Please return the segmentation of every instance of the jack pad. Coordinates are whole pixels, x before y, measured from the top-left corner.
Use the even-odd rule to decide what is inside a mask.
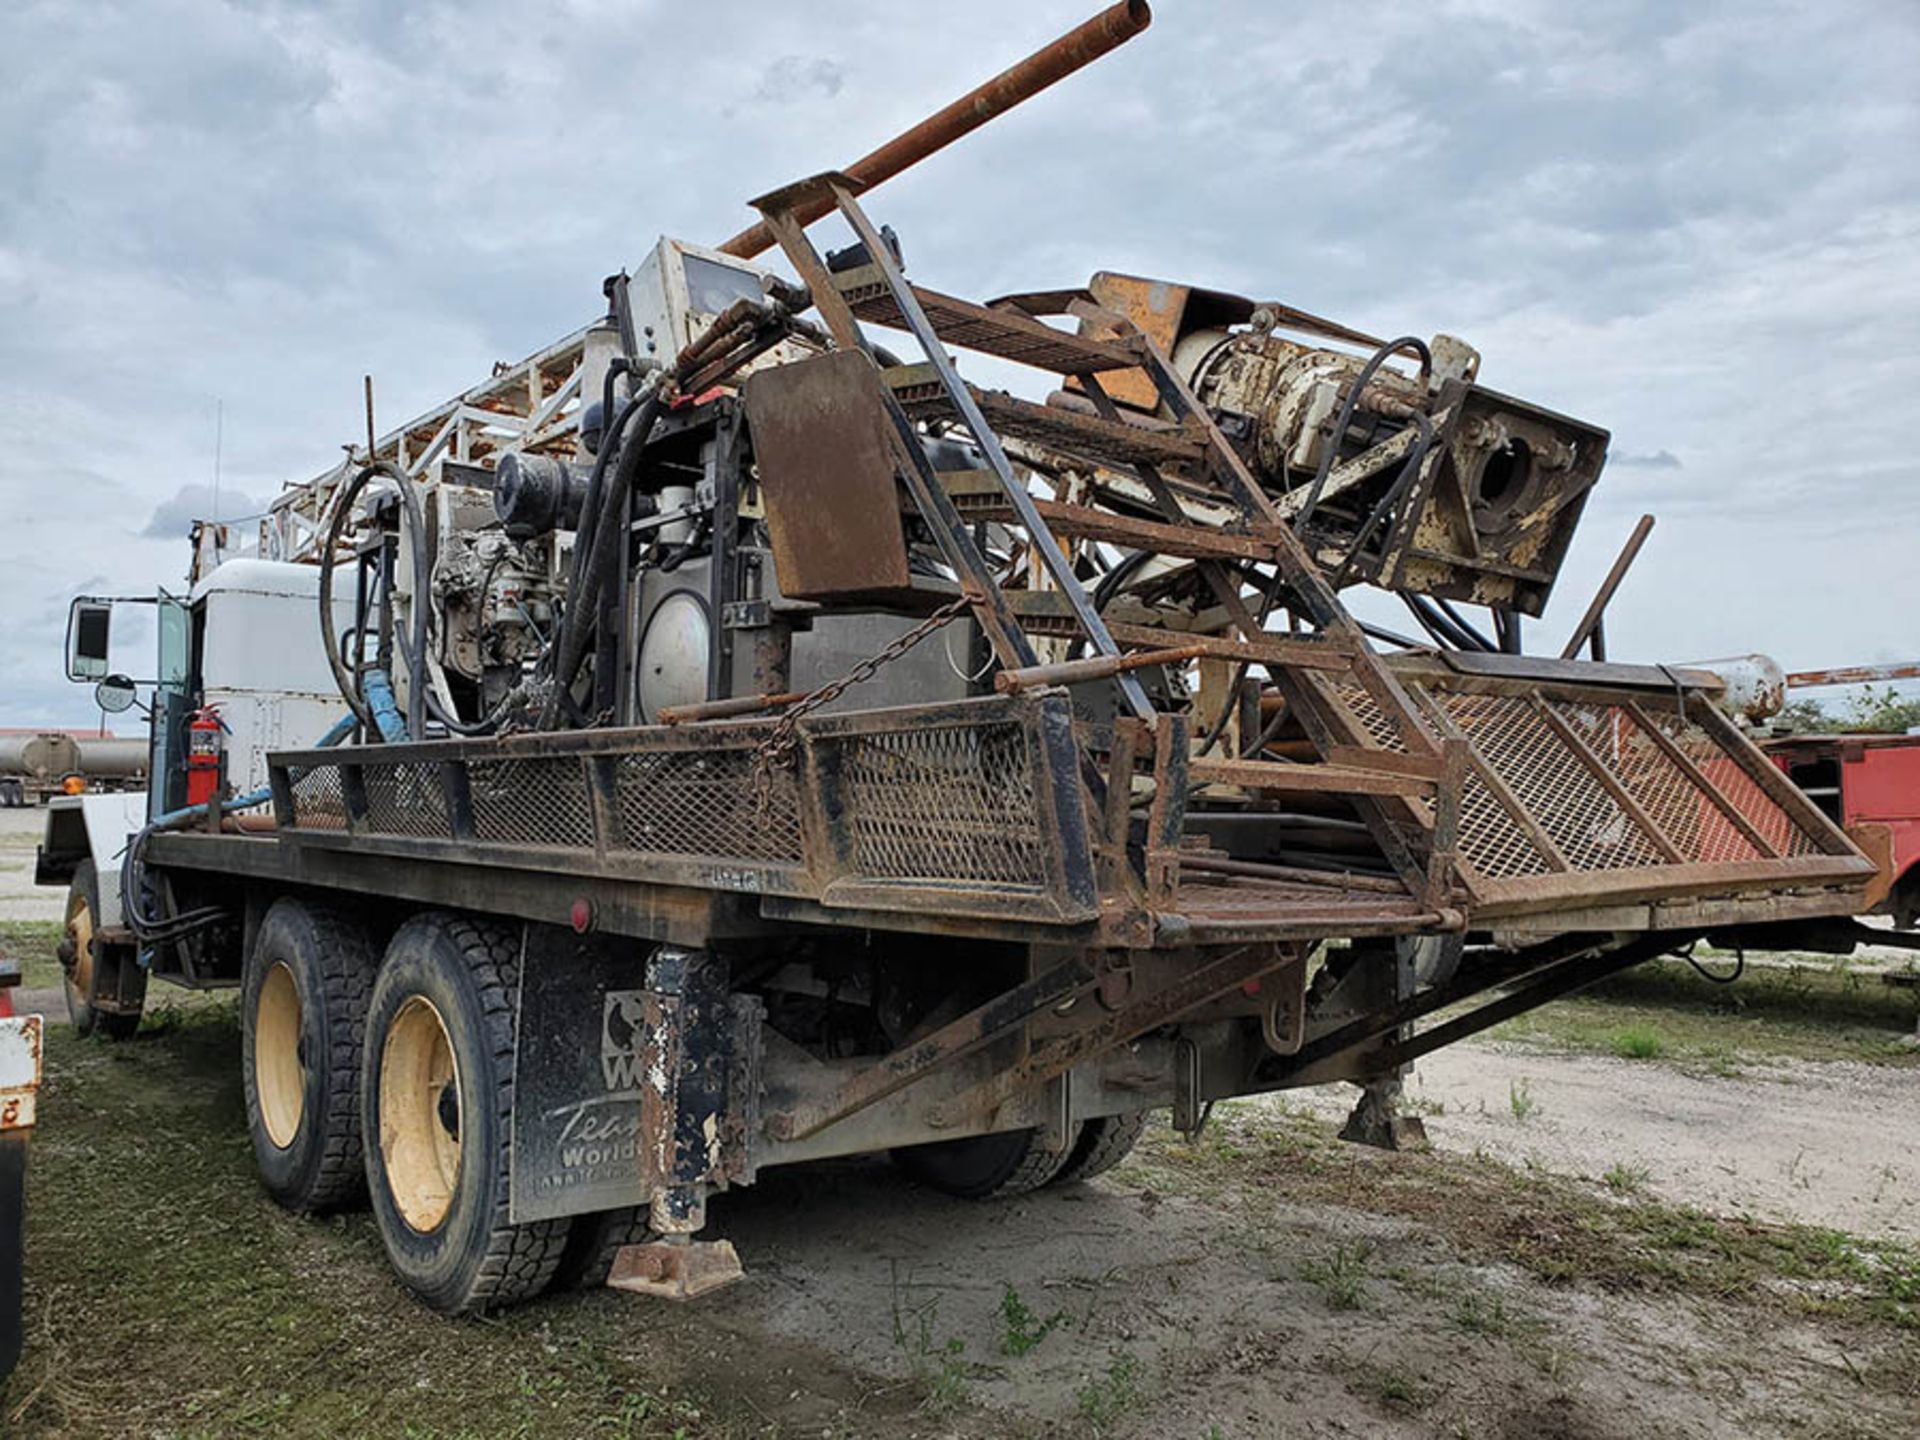
[[[689,1300],[742,1278],[744,1271],[732,1242],[724,1239],[712,1241],[652,1241],[624,1246],[617,1252],[606,1283],[611,1288],[673,1300]]]

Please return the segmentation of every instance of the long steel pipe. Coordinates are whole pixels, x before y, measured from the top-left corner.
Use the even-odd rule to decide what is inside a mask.
[[[1151,9],[1145,0],[1122,0],[863,157],[841,168],[843,172],[871,189],[1131,39],[1151,23]],[[773,246],[774,236],[763,220],[745,229],[719,247],[722,252],[747,260]],[[834,207],[830,197],[795,208],[795,216],[803,226],[822,217]]]

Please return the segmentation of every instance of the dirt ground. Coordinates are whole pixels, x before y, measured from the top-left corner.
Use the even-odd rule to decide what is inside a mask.
[[[392,1284],[365,1214],[315,1222],[278,1213],[250,1181],[231,1004],[198,998],[170,1004],[127,1046],[86,1043],[55,1027],[28,1204],[29,1355],[0,1395],[0,1435],[791,1436],[1270,1437],[1896,1437],[1920,1432],[1920,1177],[1911,1066],[1778,1059],[1728,1075],[1502,1040],[1474,1042],[1425,1061],[1408,1093],[1435,1146],[1430,1155],[1362,1151],[1332,1138],[1354,1092],[1344,1087],[1223,1105],[1197,1144],[1156,1129],[1122,1168],[1094,1183],[981,1207],[914,1189],[880,1159],[779,1170],[713,1204],[712,1231],[735,1240],[747,1279],[686,1308],[612,1294],[555,1296],[485,1323],[439,1321]],[[0,812],[0,908],[0,921],[59,912],[20,896],[19,812]],[[44,985],[53,927],[13,924],[4,931]]]
[[[1476,1041],[1423,1059],[1405,1092],[1434,1144],[1452,1153],[1489,1155],[1507,1164],[1599,1179],[1609,1170],[1644,1171],[1643,1187],[1663,1199],[1720,1213],[1833,1227],[1858,1233],[1920,1239],[1920,1076],[1914,1070],[1852,1063],[1780,1061],[1736,1079],[1612,1057],[1553,1054],[1532,1046]],[[1321,1118],[1339,1119],[1349,1100],[1337,1086],[1290,1098]]]
[[[57,920],[61,918],[64,896],[58,891],[33,886],[33,875],[36,847],[43,832],[45,812],[40,806],[17,808],[0,808],[0,921]]]

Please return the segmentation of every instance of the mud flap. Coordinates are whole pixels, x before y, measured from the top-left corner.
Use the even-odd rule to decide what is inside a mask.
[[[510,1213],[515,1224],[648,1203],[664,1185],[697,1182],[716,1185],[750,1179],[748,1118],[755,1108],[760,1007],[751,998],[727,995],[723,976],[714,985],[657,984],[663,958],[700,954],[657,950],[630,939],[578,935],[554,926],[529,925],[523,955],[511,1138]],[[722,968],[709,964],[691,967],[695,973]]]

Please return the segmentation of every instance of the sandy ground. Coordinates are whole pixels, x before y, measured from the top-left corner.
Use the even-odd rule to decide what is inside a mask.
[[[1740,1334],[1736,1318],[1707,1304],[1545,1286],[1508,1267],[1464,1265],[1422,1227],[1330,1206],[1244,1205],[1232,1190],[1207,1202],[1159,1195],[1122,1171],[1095,1184],[983,1209],[903,1187],[884,1165],[850,1164],[772,1173],[753,1189],[715,1203],[714,1226],[734,1239],[750,1269],[744,1282],[711,1298],[711,1317],[728,1328],[812,1343],[877,1374],[955,1373],[968,1401],[1043,1421],[1045,1434],[1088,1434],[1082,1423],[1119,1391],[1113,1418],[1091,1432],[1143,1437],[1500,1436],[1518,1440],[1903,1433],[1910,1416],[1877,1403],[1853,1409],[1844,1358],[1811,1330],[1783,1320],[1761,1341]],[[1317,1259],[1358,1245],[1369,1257],[1357,1304],[1340,1309],[1303,1276]],[[1006,1356],[1001,1308],[1009,1284],[1037,1316],[1064,1315],[1062,1325],[1025,1356]],[[1512,1318],[1503,1333],[1472,1333],[1458,1319],[1468,1295]],[[1838,1416],[1859,1428],[1828,1431]]]
[[[63,915],[64,893],[56,889],[35,887],[33,880],[36,847],[44,830],[45,810],[37,807],[0,808],[0,920],[59,920]]]
[[[1555,1053],[1524,1046],[1472,1041],[1423,1059],[1406,1092],[1432,1143],[1442,1150],[1488,1154],[1509,1164],[1598,1179],[1615,1165],[1643,1172],[1648,1193],[1720,1214],[1825,1225],[1861,1234],[1920,1240],[1920,1074],[1912,1070],[1847,1063],[1783,1063],[1736,1078],[1696,1075],[1660,1063]],[[1282,1099],[1331,1119],[1344,1117],[1352,1091],[1325,1086]]]

